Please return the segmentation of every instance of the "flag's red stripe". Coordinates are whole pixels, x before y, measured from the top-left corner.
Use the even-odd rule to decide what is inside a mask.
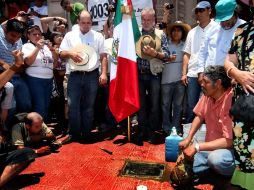
[[[138,75],[137,70],[137,63],[126,58],[118,57],[118,62],[117,69],[116,78],[111,81],[110,86],[110,91],[109,106],[112,113],[115,117],[118,122],[124,119],[134,113],[138,111],[140,106],[139,101]]]

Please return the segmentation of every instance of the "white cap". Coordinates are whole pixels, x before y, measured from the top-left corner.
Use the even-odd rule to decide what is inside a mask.
[[[195,9],[200,8],[210,8],[211,6],[211,4],[207,1],[203,1],[199,2],[196,6]]]

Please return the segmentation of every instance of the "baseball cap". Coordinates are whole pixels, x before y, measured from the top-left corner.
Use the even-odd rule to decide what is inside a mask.
[[[196,9],[199,8],[197,9],[204,8],[210,8],[211,6],[211,4],[207,1],[201,1],[196,5],[195,9]]]
[[[237,7],[237,4],[235,0],[219,0],[215,6],[216,11],[215,20],[216,22],[220,22],[228,20],[233,16],[235,8]]]

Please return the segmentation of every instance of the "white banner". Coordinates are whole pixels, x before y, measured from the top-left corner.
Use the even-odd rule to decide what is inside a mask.
[[[92,17],[93,22],[93,26],[92,28],[97,31],[101,31],[103,29],[103,25],[104,25],[109,15],[109,13],[108,8],[109,4],[108,0],[88,0],[88,10],[90,13]],[[136,18],[139,26],[141,26],[141,11],[146,7],[153,7],[153,1],[151,0],[134,0],[132,1],[135,12]]]

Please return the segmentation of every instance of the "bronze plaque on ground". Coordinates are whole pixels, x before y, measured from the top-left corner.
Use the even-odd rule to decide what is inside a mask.
[[[166,165],[165,164],[150,162],[146,162],[136,161],[126,160],[124,165],[122,169],[120,174],[121,176],[125,176],[137,178],[149,179],[162,180],[166,169]]]

